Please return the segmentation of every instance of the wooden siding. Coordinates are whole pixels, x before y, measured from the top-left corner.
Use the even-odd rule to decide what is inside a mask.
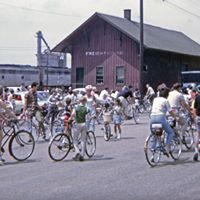
[[[73,45],[72,54],[72,85],[75,85],[76,81],[76,67],[84,67],[85,73],[84,81],[84,85],[91,84],[96,85],[96,67],[100,66],[104,67],[104,84],[96,86],[100,89],[107,87],[111,89],[116,88],[121,88],[122,85],[116,85],[116,66],[125,66],[125,84],[129,85],[133,85],[134,87],[138,87],[138,48],[136,43],[132,40],[124,35],[116,29],[115,29],[108,24],[99,19],[100,20],[96,20],[94,24],[91,24],[91,27],[87,27],[87,30],[84,30],[82,34]]]
[[[148,83],[155,89],[156,89],[158,85],[162,83],[166,83],[168,87],[170,87],[176,82],[181,82],[181,71],[190,70],[200,70],[200,58],[196,57],[188,56],[177,54],[159,51],[157,51],[149,50],[145,52],[145,59],[144,63],[146,64],[148,69],[147,71],[142,73],[143,79],[143,89],[145,89],[145,84]]]
[[[125,66],[125,85],[131,85],[135,88],[139,87],[139,58],[138,54],[139,50],[139,44],[122,33],[106,22],[99,18],[97,18],[88,25],[84,27],[82,31],[73,42],[72,47],[72,86],[76,88],[76,69],[82,67],[84,68],[84,81],[82,86],[89,84],[96,86],[100,90],[106,87],[110,89],[120,89],[123,85],[116,85],[116,66]],[[148,83],[156,90],[157,85],[164,82],[170,87],[171,87],[174,82],[180,81],[180,72],[186,70],[200,70],[200,58],[156,50],[146,49],[144,55],[144,63],[148,68],[147,72],[142,72],[143,90],[143,95],[146,91],[145,85]],[[96,67],[101,66],[104,68],[104,84],[100,85],[96,85]]]

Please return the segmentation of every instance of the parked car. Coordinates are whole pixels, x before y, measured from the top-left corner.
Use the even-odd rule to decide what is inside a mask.
[[[75,92],[77,96],[77,97],[82,96],[86,94],[86,92],[85,88],[77,88],[72,90],[74,91],[72,92]]]
[[[22,113],[24,107],[25,99],[25,95],[26,95],[28,91],[23,91],[25,92],[16,92],[14,96],[15,100],[15,113],[18,115]],[[48,102],[49,93],[44,91],[37,91],[38,103],[41,106],[45,106],[49,103]]]

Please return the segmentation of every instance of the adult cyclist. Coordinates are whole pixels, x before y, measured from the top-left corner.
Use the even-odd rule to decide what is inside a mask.
[[[191,113],[190,108],[191,107],[187,104],[183,95],[181,92],[182,85],[178,83],[175,83],[172,88],[172,90],[169,94],[168,99],[169,103],[177,117],[179,117],[179,121],[178,122],[181,127],[181,131],[184,137],[185,130],[186,132],[187,125],[186,121],[187,119],[181,116],[180,115],[180,111],[181,109],[188,112],[189,114]]]
[[[131,85],[129,86],[124,86],[120,92],[119,93],[118,97],[120,100],[122,104],[123,109],[125,117],[128,119],[130,118],[130,114],[128,109],[128,105],[131,103],[132,105],[135,101],[132,90],[132,86]]]

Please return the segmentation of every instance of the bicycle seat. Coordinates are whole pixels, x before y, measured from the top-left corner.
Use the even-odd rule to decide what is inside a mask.
[[[152,130],[153,129],[157,129],[162,128],[162,124],[158,123],[155,123],[151,125]]]
[[[155,123],[151,125],[151,131],[155,134],[161,136],[163,131],[162,127],[163,129],[163,127],[161,123]]]
[[[18,123],[18,120],[16,119],[10,119],[8,122],[8,126],[13,126]]]

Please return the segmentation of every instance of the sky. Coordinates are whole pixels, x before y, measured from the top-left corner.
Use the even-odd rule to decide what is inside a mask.
[[[0,64],[21,64],[36,65],[36,59],[37,43],[36,32],[41,30],[51,49],[66,37],[80,25],[96,12],[99,12],[116,16],[123,17],[123,9],[132,9],[132,20],[139,21],[139,6],[140,0],[70,0],[0,0]],[[200,44],[200,0],[144,0],[144,22],[150,24],[183,32],[192,39]]]

